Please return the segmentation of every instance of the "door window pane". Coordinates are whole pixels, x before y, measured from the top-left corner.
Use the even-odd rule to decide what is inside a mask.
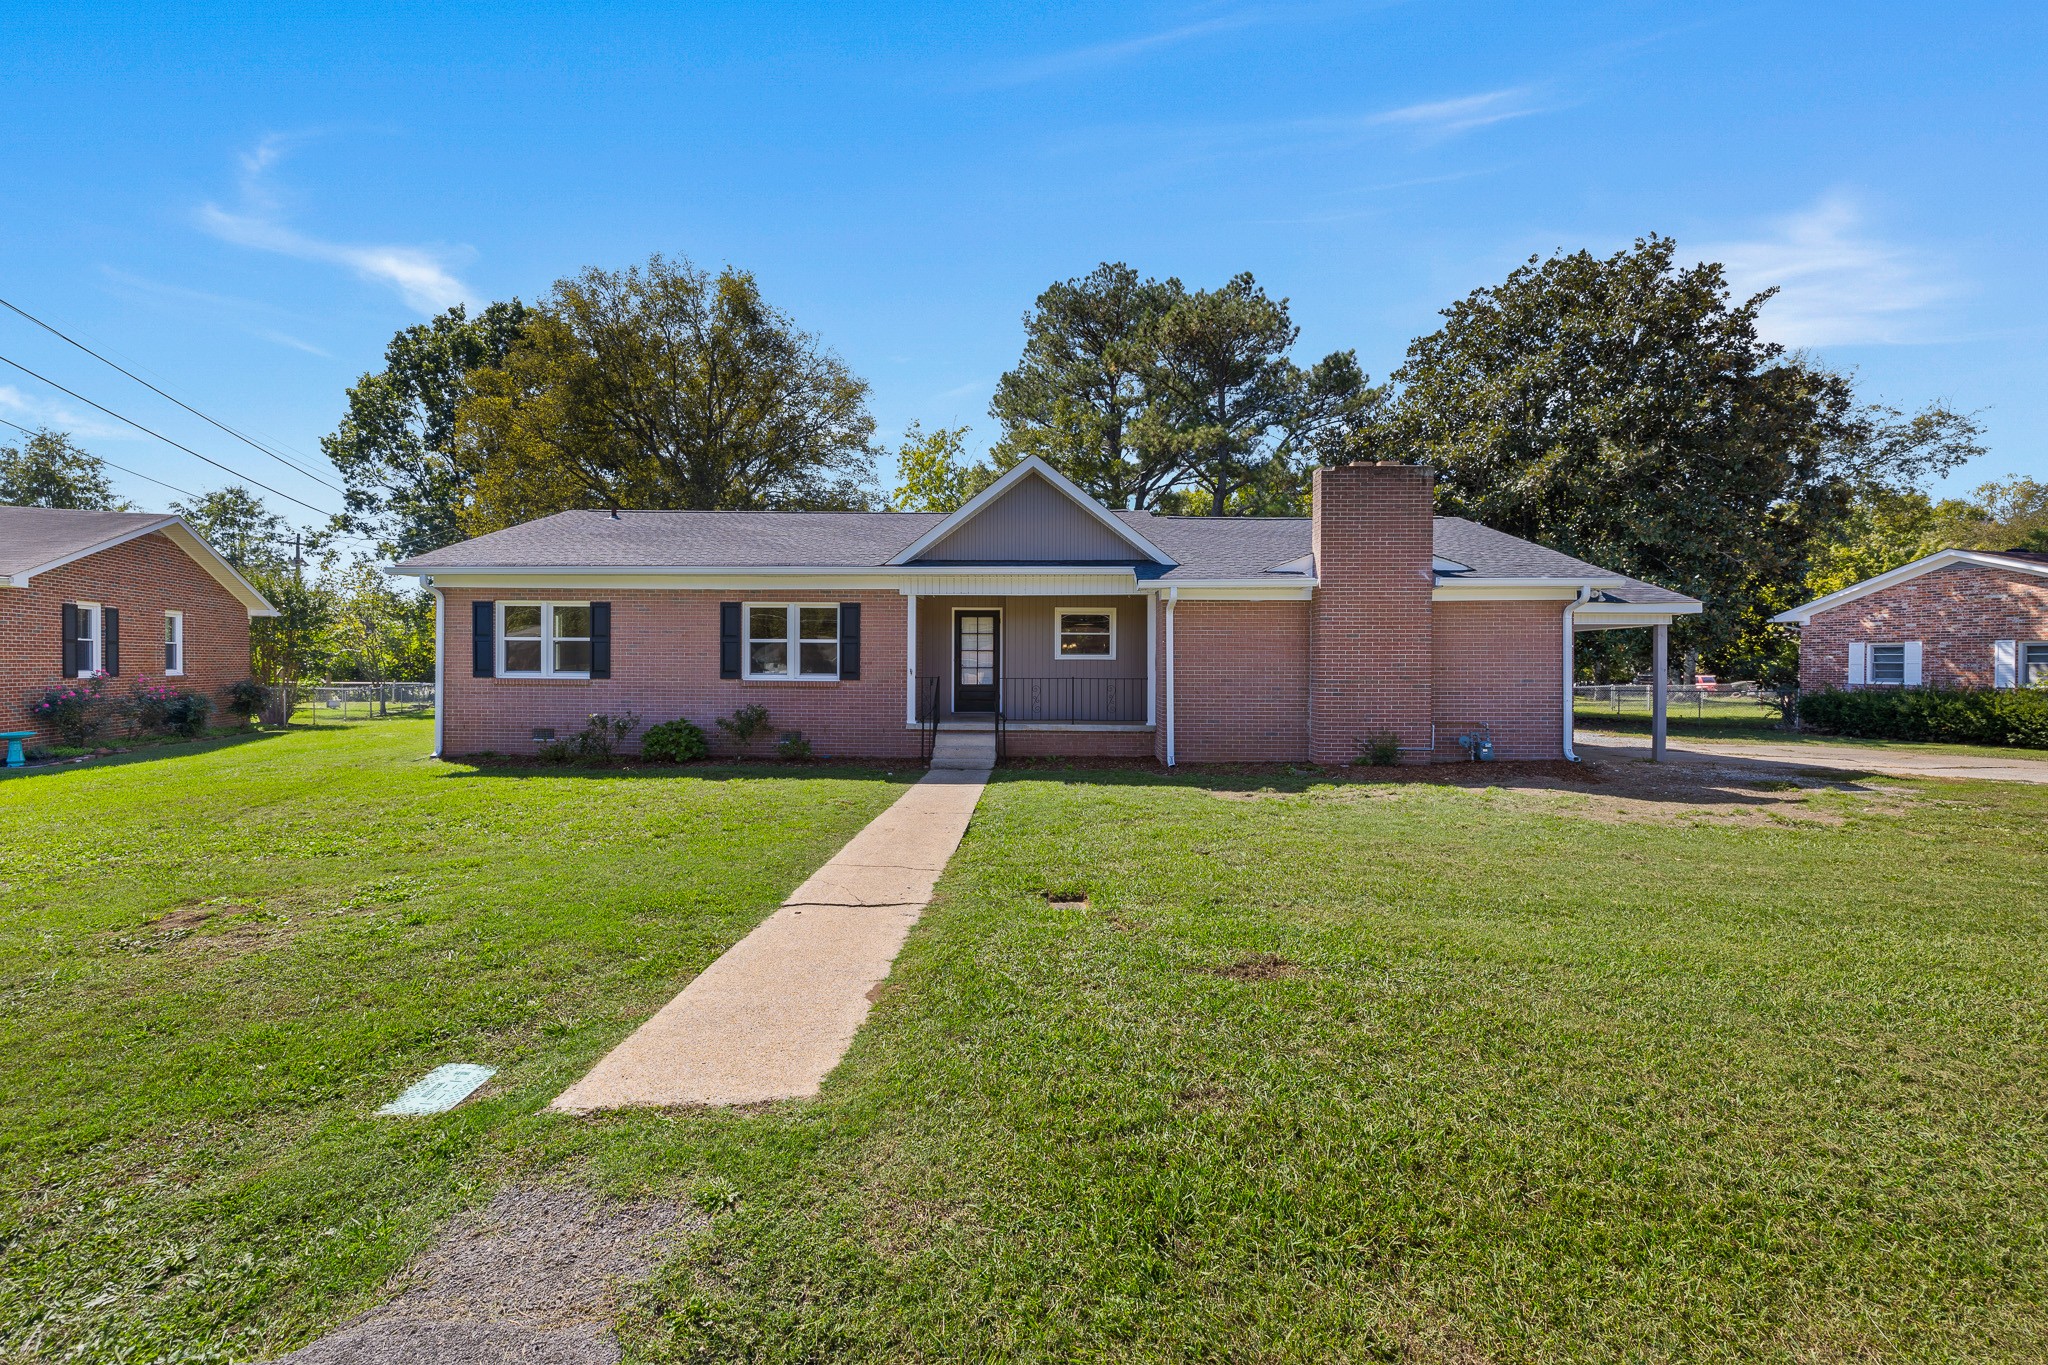
[[[958,668],[958,684],[965,686],[992,686],[995,682],[997,618],[991,614],[973,614],[959,616],[957,630]]]
[[[1893,684],[1904,684],[1904,645],[1894,644],[1890,645],[1873,645],[1870,649],[1870,681],[1874,683]]]

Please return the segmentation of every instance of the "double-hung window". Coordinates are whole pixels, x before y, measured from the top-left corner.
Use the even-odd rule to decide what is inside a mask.
[[[836,604],[749,604],[745,608],[745,676],[751,679],[802,679],[837,680],[840,668],[839,610]]]
[[[591,611],[588,603],[501,603],[499,627],[500,645],[499,671],[502,676],[588,678],[591,660]]]
[[[1877,685],[1904,686],[1906,671],[1905,662],[1906,648],[1903,644],[1874,644],[1869,647],[1869,683]]]
[[[1056,611],[1055,657],[1062,660],[1073,659],[1111,660],[1115,658],[1115,608],[1061,608]]]
[[[76,603],[77,628],[76,643],[76,677],[89,678],[103,667],[103,635],[101,623],[102,609],[99,603]]]
[[[2022,643],[2019,648],[2018,673],[2020,685],[2026,687],[2048,687],[2048,642]]]
[[[184,671],[184,617],[181,611],[166,611],[164,615],[164,658],[163,671],[165,676],[181,676]]]

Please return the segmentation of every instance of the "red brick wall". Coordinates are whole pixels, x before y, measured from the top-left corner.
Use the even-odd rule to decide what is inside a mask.
[[[1480,723],[1490,727],[1498,760],[1562,759],[1563,602],[1542,601],[1444,602],[1435,604],[1433,614],[1433,702],[1439,762],[1464,758],[1456,740],[1460,734]]]
[[[1181,600],[1175,609],[1176,762],[1299,762],[1308,756],[1309,601]],[[1162,699],[1160,726],[1165,729]]]
[[[1354,464],[1317,470],[1314,476],[1313,544],[1319,585],[1309,616],[1309,757],[1317,763],[1348,763],[1354,759],[1359,741],[1391,731],[1407,749],[1426,750],[1430,743],[1432,659],[1433,473],[1416,465]]]
[[[1154,734],[1147,731],[1022,731],[1012,728],[1006,734],[1006,751],[1011,758],[1039,757],[1056,758],[1148,758],[1153,756]]]
[[[862,602],[861,679],[841,682],[775,682],[719,678],[719,602],[740,598],[732,592],[685,590],[522,591],[446,589],[444,623],[443,751],[450,756],[483,752],[532,753],[534,727],[552,727],[560,738],[575,733],[592,713],[637,712],[643,727],[685,716],[703,729],[716,755],[736,752],[714,720],[753,702],[767,707],[773,734],[755,740],[753,753],[771,755],[776,734],[801,728],[820,756],[900,757],[917,755],[919,734],[906,726],[906,598],[895,592],[800,593],[789,600]],[[476,600],[609,601],[612,605],[612,677],[604,680],[474,678],[472,671],[472,602]],[[749,600],[776,600],[766,593],[749,593]]]
[[[224,687],[251,674],[248,610],[183,550],[161,534],[151,533],[33,578],[27,588],[0,587],[0,718],[6,729],[34,729],[26,707],[31,695],[62,680],[61,606],[67,602],[90,601],[118,610],[120,677],[107,680],[109,695],[124,695],[142,677],[159,680],[163,673],[163,623],[166,610],[185,614],[185,665],[183,677],[169,680],[173,685],[209,694],[224,711]]]
[[[1800,629],[1800,683],[1804,691],[1846,687],[1849,643],[1923,642],[1923,684],[1941,687],[1976,688],[1993,686],[1993,642],[2001,639],[2048,641],[2048,579],[1960,564],[1940,569],[1822,613]]]

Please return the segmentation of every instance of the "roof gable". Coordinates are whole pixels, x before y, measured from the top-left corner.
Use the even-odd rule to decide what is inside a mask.
[[[1175,562],[1172,558],[1039,457],[1025,459],[891,559],[892,566],[924,562],[1032,563]]]
[[[161,514],[0,506],[0,578],[7,586],[26,587],[37,576],[152,533],[160,533],[196,562],[254,617],[277,614],[260,592],[176,516]]]
[[[1947,549],[1898,567],[1781,613],[1771,618],[1774,623],[1804,625],[1817,615],[1933,572],[1952,567],[1975,567],[2048,578],[2048,563],[2000,553]]]

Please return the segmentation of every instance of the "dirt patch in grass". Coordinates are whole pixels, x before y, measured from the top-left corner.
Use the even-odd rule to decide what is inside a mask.
[[[708,1226],[708,1220],[665,1202],[603,1203],[583,1191],[527,1188],[502,1191],[484,1211],[454,1221],[437,1243],[393,1279],[391,1301],[311,1345],[280,1359],[293,1365],[387,1365],[430,1360],[444,1365],[527,1360],[579,1365],[618,1362],[621,1353],[611,1330],[623,1287],[648,1275],[667,1246],[682,1235]]]
[[[1229,979],[1250,981],[1279,979],[1299,974],[1303,970],[1298,964],[1275,953],[1260,953],[1242,957],[1229,964],[1201,969],[1209,973]]]

